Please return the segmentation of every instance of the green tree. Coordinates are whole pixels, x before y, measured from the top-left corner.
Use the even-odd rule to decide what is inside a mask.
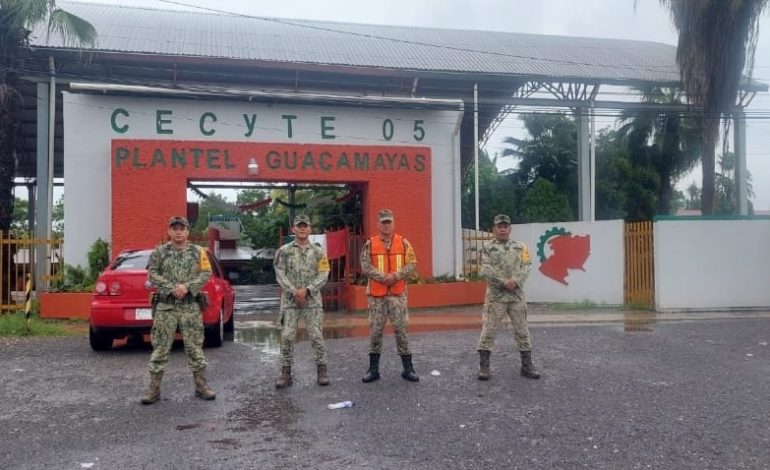
[[[94,44],[96,37],[96,31],[88,22],[57,7],[55,0],[0,0],[0,231],[8,231],[12,221],[14,199],[12,191],[15,168],[14,152],[19,142],[19,125],[20,95],[17,91],[22,52],[30,45],[28,39],[31,31],[35,26],[45,23],[49,33],[61,36],[66,43],[81,46]]]
[[[510,146],[501,153],[503,157],[509,156],[518,160],[518,169],[511,176],[514,184],[525,193],[538,178],[552,182],[558,191],[567,196],[572,214],[578,213],[577,156],[577,134],[574,119],[565,114],[540,114],[534,113],[520,116],[529,135],[526,139],[508,137],[503,141]]]
[[[538,178],[532,185],[530,189],[524,197],[522,205],[525,221],[526,223],[545,222],[560,222],[573,220],[568,201],[566,196],[558,191],[554,184],[542,178]]]
[[[695,121],[691,118],[682,116],[681,112],[667,111],[625,110],[622,114],[621,121],[626,123],[618,130],[621,135],[627,137],[627,142],[630,160],[636,166],[653,168],[657,174],[660,182],[656,214],[670,214],[672,210],[672,199],[676,182],[697,164],[700,154],[698,134]],[[655,87],[642,89],[645,102],[667,105],[682,104],[681,92],[671,89]]]
[[[519,198],[517,190],[511,180],[497,171],[497,158],[490,159],[486,152],[480,150],[479,159],[479,220],[480,228],[487,228],[491,226],[494,216],[499,213],[505,213],[516,219],[517,202]],[[471,168],[465,175],[462,181],[461,196],[461,207],[462,227],[467,228],[475,228],[475,169]]]
[[[727,152],[720,157],[718,162],[719,170],[715,176],[715,214],[726,215],[738,214],[737,191],[735,180],[735,155],[731,152]],[[747,173],[747,182],[749,213],[753,213],[752,203],[749,198],[756,197],[753,189],[751,173]]]
[[[758,34],[758,19],[769,0],[660,0],[670,13],[678,33],[677,62],[680,68],[683,86],[689,100],[703,111],[698,122],[701,142],[703,176],[701,198],[701,210],[703,214],[713,214],[715,206],[715,165],[716,145],[721,117],[729,115],[735,105],[739,86],[744,68],[751,76]]]
[[[687,189],[687,197],[685,201],[685,209],[692,210],[696,210],[700,208],[701,192],[700,187],[698,187],[696,183],[693,182]]]

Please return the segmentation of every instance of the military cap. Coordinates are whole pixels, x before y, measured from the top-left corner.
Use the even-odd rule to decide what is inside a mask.
[[[394,219],[393,212],[389,209],[385,208],[378,211],[377,215],[380,222],[385,221],[393,221]]]
[[[507,215],[503,214],[499,214],[494,217],[493,224],[495,225],[504,223],[506,224],[510,224],[511,222],[510,217]]]
[[[187,218],[180,216],[174,216],[169,219],[168,227],[169,226],[170,227],[174,225],[181,225],[187,228],[190,226],[188,221]]]
[[[303,223],[309,225],[310,225],[310,219],[308,215],[304,214],[299,214],[294,217],[293,221],[293,225],[297,225]]]

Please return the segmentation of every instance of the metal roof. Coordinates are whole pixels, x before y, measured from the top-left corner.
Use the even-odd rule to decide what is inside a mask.
[[[94,49],[98,51],[167,56],[181,56],[329,66],[345,66],[429,72],[512,76],[553,81],[572,81],[635,84],[641,83],[672,84],[680,82],[679,69],[675,61],[676,47],[656,42],[537,35],[502,32],[374,25],[255,17],[214,13],[156,9],[102,4],[59,1],[57,5],[87,20],[97,29],[98,42]],[[33,32],[31,45],[41,48],[68,48],[57,35],[48,36],[43,28]]]

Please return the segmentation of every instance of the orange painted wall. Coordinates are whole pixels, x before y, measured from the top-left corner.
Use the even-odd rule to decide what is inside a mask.
[[[390,207],[395,213],[396,230],[411,241],[416,251],[419,271],[424,275],[432,275],[431,172],[431,149],[427,147],[268,143],[154,140],[112,140],[111,161],[111,226],[113,255],[127,248],[155,246],[166,234],[166,224],[170,215],[186,213],[186,188],[188,180],[246,181],[317,183],[360,183],[364,188],[364,231],[373,235],[376,211],[383,207]],[[249,175],[247,165],[253,157],[259,166],[258,175]]]

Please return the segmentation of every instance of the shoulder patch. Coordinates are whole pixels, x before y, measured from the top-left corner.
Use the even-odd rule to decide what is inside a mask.
[[[317,266],[317,270],[320,272],[326,272],[330,271],[330,267],[329,262],[326,256],[324,254],[318,261]]]
[[[525,263],[527,263],[531,261],[530,255],[528,249],[526,245],[522,243],[521,245],[520,243],[521,255],[521,261]]]
[[[406,263],[409,264],[416,264],[417,262],[415,253],[411,245],[407,243],[406,252]]]
[[[211,271],[211,266],[209,258],[207,253],[203,248],[196,247],[197,252],[198,251],[200,259],[199,260],[199,269],[202,271]]]

